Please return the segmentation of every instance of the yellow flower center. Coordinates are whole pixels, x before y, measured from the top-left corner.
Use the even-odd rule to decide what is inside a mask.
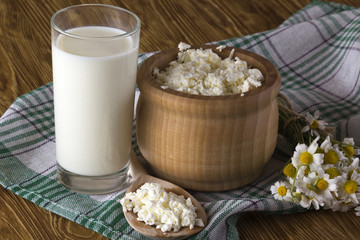
[[[287,191],[286,187],[284,186],[280,186],[278,189],[278,194],[283,197],[284,196],[286,195]]]
[[[324,163],[327,164],[335,164],[337,163],[339,159],[338,154],[334,151],[336,150],[331,149],[326,153],[324,155]]]
[[[337,168],[332,167],[328,169],[324,172],[328,174],[330,179],[332,179],[340,175],[340,174]]]
[[[301,163],[304,164],[311,164],[313,161],[313,155],[311,153],[307,152],[303,152],[302,154],[301,152],[300,159]]]
[[[353,157],[354,153],[354,148],[351,146],[345,146],[343,150],[344,150],[344,151],[348,156]]]
[[[283,172],[285,175],[291,178],[294,178],[296,175],[296,168],[292,165],[294,164],[290,163],[284,168]]]
[[[344,188],[347,193],[351,194],[356,192],[357,188],[357,184],[356,182],[352,180],[349,180],[344,184]]]
[[[327,181],[323,179],[321,179],[317,182],[316,187],[321,191],[322,191],[326,189],[327,189],[328,185]]]
[[[304,175],[307,176],[308,176],[309,172],[310,172],[310,168],[308,167],[306,167],[304,171]]]
[[[313,129],[317,129],[319,125],[318,121],[317,120],[313,120],[311,124],[310,123],[310,128]]]
[[[315,153],[319,153],[324,154],[325,153],[323,149],[319,147],[318,147]]]

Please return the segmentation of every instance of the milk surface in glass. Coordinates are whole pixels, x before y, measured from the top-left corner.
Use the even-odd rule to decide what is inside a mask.
[[[102,176],[118,172],[125,167],[129,160],[129,154],[131,143],[134,97],[136,78],[138,45],[134,46],[131,37],[121,38],[109,38],[113,36],[125,33],[120,30],[108,27],[88,26],[70,29],[67,32],[73,35],[92,37],[91,41],[64,35],[60,35],[52,46],[54,87],[55,118],[56,152],[58,164],[66,170],[80,175],[93,176]],[[107,40],[94,38],[109,36]]]

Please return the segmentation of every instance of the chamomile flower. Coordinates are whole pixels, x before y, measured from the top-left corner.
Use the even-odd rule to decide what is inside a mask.
[[[360,216],[360,206],[359,206],[355,207],[354,211],[355,209],[355,214],[356,216]]]
[[[325,130],[325,126],[328,124],[326,122],[322,120],[318,120],[318,119],[320,115],[320,111],[318,110],[317,109],[314,113],[314,116],[307,112],[305,118],[305,119],[307,122],[309,124],[302,128],[302,133],[306,132],[310,130],[311,135],[312,137],[315,133],[316,136],[320,136],[319,135],[318,129],[323,130]]]
[[[283,171],[283,172],[289,179],[289,180],[293,179],[296,175],[296,172],[297,170],[292,163],[287,164],[284,168]]]
[[[316,188],[313,185],[314,180],[316,177],[316,173],[312,172],[310,172],[306,177],[298,178],[295,184],[296,188],[308,196],[313,196],[315,193]]]
[[[327,209],[331,209],[333,211],[337,211],[346,212],[352,209],[358,205],[358,204],[351,202],[349,202],[345,203],[344,200],[338,199],[339,198],[335,198],[331,201],[333,202],[329,205],[327,205],[323,208]]]
[[[356,171],[353,171],[350,178],[348,178],[348,174],[347,173],[343,173],[342,175],[338,177],[338,197],[346,203],[352,202],[356,204],[359,204],[359,200],[358,198],[359,194],[360,176]]]
[[[289,163],[284,167],[283,172],[283,173],[286,177],[289,183],[294,183],[292,182],[297,179],[294,178],[301,178],[309,172],[309,167],[307,166],[303,166],[298,169],[294,167],[295,166],[291,163]]]
[[[355,214],[360,217],[360,148],[356,146],[353,138],[346,138],[341,142],[337,141],[330,135],[326,136],[327,132],[325,121],[319,120],[320,112],[316,110],[313,117],[309,112],[298,124],[307,121],[307,126],[301,129],[301,133],[299,133],[295,130],[296,139],[299,139],[298,134],[302,134],[302,143],[298,143],[290,160],[283,169],[283,173],[287,182],[278,182],[270,189],[275,198],[281,200],[288,200],[300,205],[304,208],[309,208],[312,206],[317,210],[321,208],[328,209],[335,211],[347,211],[355,208]],[[311,131],[309,135],[302,133]],[[309,138],[309,142],[305,141]],[[322,142],[318,141],[322,138]]]
[[[318,136],[308,147],[306,144],[299,144],[296,146],[294,154],[291,160],[292,163],[295,168],[297,168],[302,165],[308,165],[310,168],[310,170],[315,169],[320,166],[323,162],[323,154],[319,153],[315,153],[318,147],[317,140],[318,142],[319,138]]]
[[[318,168],[317,171],[317,175],[314,182],[313,183],[316,188],[316,192],[317,194],[325,203],[330,204],[335,195],[336,196],[337,187],[337,183],[338,179],[334,178],[330,179],[330,177],[327,173],[326,174],[322,168]]]
[[[319,210],[321,205],[322,208],[324,206],[324,202],[317,197],[316,197],[315,193],[314,195],[307,196],[308,199],[312,206],[313,205],[315,209],[315,210]]]
[[[314,186],[314,180],[311,179],[316,177],[316,175],[314,172],[310,172],[307,177],[297,179],[296,183],[295,181],[295,185],[297,188],[297,192],[302,194],[302,195],[306,197],[302,200],[302,204],[300,200],[300,205],[304,207],[305,208],[309,208],[312,204],[317,211],[321,207],[319,206],[324,206],[324,202],[322,198],[320,198],[316,192],[316,186]]]
[[[327,164],[329,165],[323,165],[322,168],[325,172],[326,173],[328,174],[330,179],[333,179],[341,175],[341,172],[339,168],[335,166],[331,165]]]
[[[357,171],[355,172],[360,173],[359,160],[359,158],[354,158],[352,163],[349,165],[343,166],[342,170],[344,173],[348,173],[348,176],[351,176],[354,171]]]
[[[349,145],[354,146],[355,144],[354,139],[352,138],[344,138],[343,141],[343,143]]]
[[[343,150],[348,157],[353,157],[354,155],[358,155],[359,153],[360,152],[356,149],[354,149],[354,147],[355,143],[353,138],[345,138],[344,137],[343,142],[345,145],[343,148]]]
[[[330,136],[327,136],[325,140],[321,143],[320,147],[321,148],[317,150],[322,153],[326,152],[331,149],[333,148],[333,146],[330,139]]]
[[[335,165],[338,167],[343,160],[346,160],[346,157],[344,155],[340,150],[336,144],[334,145],[331,143],[330,136],[326,136],[328,137],[321,143],[320,148],[317,149],[318,154],[319,153],[323,153],[324,155],[324,160],[323,164],[325,165],[330,164]]]
[[[275,199],[279,200],[292,201],[292,199],[290,189],[291,187],[289,183],[281,181],[277,181],[274,185],[271,186],[270,190]]]
[[[293,201],[298,204],[299,204],[304,208],[310,208],[311,206],[311,202],[307,197],[307,196],[302,193],[301,190],[297,189],[296,192],[293,193],[294,196]]]
[[[347,159],[343,153],[344,152],[340,151],[337,145],[334,145],[333,148],[328,149],[324,154],[324,164],[330,164],[338,166],[344,161],[347,160]]]

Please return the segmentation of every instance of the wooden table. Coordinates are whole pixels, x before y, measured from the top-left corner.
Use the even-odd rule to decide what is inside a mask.
[[[116,5],[129,9],[138,15],[142,21],[140,53],[166,49],[177,46],[180,41],[195,44],[203,43],[246,35],[275,28],[290,16],[310,2],[310,0],[262,0],[258,1],[184,0],[180,1],[170,0],[62,0],[58,1],[36,0],[0,0],[0,116],[17,97],[52,81],[50,37],[50,18],[54,12],[67,6],[83,3],[102,3]],[[241,239],[360,239],[360,218],[356,217],[353,212],[343,213],[336,213],[322,210],[315,212],[309,212],[298,214],[271,216],[258,213],[248,213],[239,218],[238,227]],[[64,218],[47,211],[1,187],[0,188],[0,239],[107,239],[98,234]],[[360,7],[360,0],[335,1]]]

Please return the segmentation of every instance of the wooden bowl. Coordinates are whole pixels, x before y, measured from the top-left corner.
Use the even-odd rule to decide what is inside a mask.
[[[152,74],[155,67],[163,70],[177,57],[178,49],[171,49],[156,54],[146,60],[138,69],[137,83],[141,93],[138,102],[136,114],[136,130],[138,146],[148,165],[153,174],[160,178],[191,190],[208,191],[220,191],[234,189],[247,184],[258,178],[273,152],[275,148],[278,130],[278,107],[276,99],[281,83],[280,75],[272,63],[257,54],[237,48],[234,55],[245,61],[253,67],[258,68],[263,74],[265,79],[261,87],[251,90],[243,96],[239,94],[218,96],[203,96],[186,94],[172,89],[162,89],[160,84],[154,79]],[[233,47],[227,47],[219,53],[215,46],[204,45],[192,48],[211,48],[222,58],[228,57]]]

